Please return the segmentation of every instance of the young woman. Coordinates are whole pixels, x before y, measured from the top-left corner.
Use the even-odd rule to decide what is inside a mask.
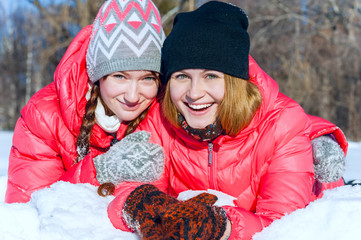
[[[110,147],[126,135],[137,129],[143,129],[151,131],[154,127],[149,123],[142,124],[143,120],[152,117],[147,115],[148,110],[153,108],[160,84],[159,76],[161,55],[160,50],[165,36],[161,24],[159,11],[151,0],[110,0],[105,2],[99,11],[93,25],[84,28],[74,39],[56,70],[53,82],[35,94],[23,109],[15,128],[12,147],[9,160],[8,183],[5,202],[9,203],[29,201],[31,193],[61,180],[73,182],[89,182],[99,186],[97,179],[102,177],[96,168],[102,169],[102,161],[107,161],[106,157],[99,158],[94,167],[93,158],[108,151]]]
[[[123,210],[123,218],[128,225],[140,233],[143,239],[226,239],[250,239],[254,233],[260,231],[272,222],[286,214],[306,206],[319,195],[319,187],[314,178],[313,152],[310,140],[324,134],[328,134],[339,141],[340,145],[330,137],[330,149],[337,155],[345,156],[340,146],[346,151],[347,143],[341,131],[333,125],[321,119],[308,116],[296,102],[280,92],[277,83],[263,71],[249,55],[250,42],[247,31],[248,21],[246,14],[240,8],[222,2],[210,1],[193,12],[177,14],[172,31],[165,41],[162,50],[162,63],[163,83],[166,87],[163,103],[163,113],[170,124],[167,131],[163,133],[163,146],[169,159],[166,166],[169,186],[168,193],[173,196],[188,190],[203,190],[212,189],[229,195],[234,198],[232,206],[214,207],[210,195],[202,196],[189,202],[182,202],[162,193],[149,183],[133,190],[125,202]],[[331,184],[324,184],[323,188],[343,185],[338,175]],[[108,211],[120,212],[119,207],[124,202],[118,201],[118,205],[112,203]]]

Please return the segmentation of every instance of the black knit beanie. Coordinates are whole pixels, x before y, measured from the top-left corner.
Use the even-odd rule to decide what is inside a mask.
[[[178,14],[175,18],[172,31],[166,39],[163,45],[162,52],[162,64],[161,71],[163,74],[162,80],[164,85],[167,83],[172,73],[184,69],[204,69],[215,70],[237,77],[244,79],[249,79],[249,55],[250,43],[249,36],[247,32],[248,24],[248,18],[242,9],[230,4],[216,1],[210,1],[200,7],[196,11],[182,13]]]

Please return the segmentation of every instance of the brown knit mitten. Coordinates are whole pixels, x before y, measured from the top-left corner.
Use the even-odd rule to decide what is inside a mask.
[[[132,192],[126,201],[123,213],[123,217],[129,226],[138,232],[143,240],[181,239],[185,240],[202,239],[220,239],[224,234],[226,227],[227,217],[225,212],[222,208],[211,206],[217,201],[217,197],[208,193],[204,193],[197,196],[186,201],[180,201],[160,191],[153,185],[146,184],[139,187]]]
[[[217,197],[208,193],[204,193],[202,194],[183,202],[181,200],[177,203],[169,205],[162,214],[162,227],[165,231],[163,233],[164,239],[205,240],[217,240],[221,238],[225,232],[227,220],[226,212],[221,207],[211,206],[217,201]]]
[[[175,203],[179,201],[177,199],[166,194],[153,185],[149,184],[145,184],[140,186],[133,191],[131,193],[126,200],[123,211],[123,218],[129,227],[138,232],[142,239],[163,239],[162,236],[159,236],[160,232],[161,213],[167,205]]]

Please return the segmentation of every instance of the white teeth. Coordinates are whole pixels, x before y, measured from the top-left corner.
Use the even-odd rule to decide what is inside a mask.
[[[212,104],[199,104],[201,105],[188,104],[189,107],[193,109],[197,110],[210,107]]]

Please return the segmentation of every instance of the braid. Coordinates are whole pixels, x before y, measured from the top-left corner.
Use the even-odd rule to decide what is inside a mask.
[[[97,101],[99,94],[99,86],[95,84],[92,89],[91,92],[90,99],[87,101],[85,109],[85,113],[83,117],[82,124],[77,140],[77,151],[78,155],[76,161],[76,163],[80,161],[83,158],[89,153],[90,143],[89,144],[91,132],[94,124],[95,124],[95,110],[97,105]]]

